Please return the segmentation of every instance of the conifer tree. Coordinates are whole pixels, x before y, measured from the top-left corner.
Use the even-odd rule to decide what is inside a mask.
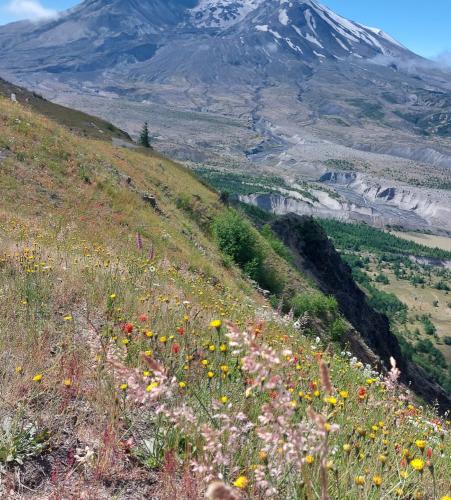
[[[142,130],[140,134],[139,143],[142,146],[146,148],[151,148],[149,132],[148,126],[148,122],[145,122],[143,126]]]

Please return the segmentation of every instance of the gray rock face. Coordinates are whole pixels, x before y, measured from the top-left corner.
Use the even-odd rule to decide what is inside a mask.
[[[264,171],[290,177],[305,176],[310,180],[328,172],[323,165],[328,158],[353,163],[357,171],[383,176],[381,186],[393,180],[430,188],[451,187],[451,74],[416,55],[380,30],[349,21],[314,0],[87,0],[53,20],[38,23],[22,22],[0,27],[0,74],[37,91],[58,102],[102,116],[135,135],[145,120],[150,122],[156,148],[183,161],[236,167],[255,172]],[[354,190],[340,190],[338,182],[331,182],[350,205],[355,204]],[[376,200],[391,203],[398,195],[390,192]],[[441,220],[422,213],[430,226]],[[346,175],[334,168],[334,176]],[[426,199],[430,192],[426,189],[421,196]]]
[[[335,192],[340,195],[339,199],[330,196],[330,192],[322,191],[319,184],[317,189],[311,189],[312,198],[306,198],[297,192],[283,189],[278,192],[244,195],[240,195],[240,200],[269,212],[280,215],[292,213],[315,216],[322,218],[333,218],[345,221],[353,221],[364,222],[378,227],[398,225],[410,229],[429,230],[431,225],[446,232],[451,232],[451,208],[450,197],[438,190],[427,193],[424,190],[400,184],[382,183],[380,179],[375,179],[359,173],[349,172],[327,172],[320,177],[319,181],[328,187],[333,187]]]

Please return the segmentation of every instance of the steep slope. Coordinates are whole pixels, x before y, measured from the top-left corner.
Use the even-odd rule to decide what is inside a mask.
[[[378,313],[368,304],[364,293],[357,285],[352,276],[351,269],[343,262],[325,233],[312,219],[290,214],[275,221],[271,226],[281,239],[295,254],[298,268],[312,276],[323,292],[336,298],[343,313],[368,345],[386,367],[390,366],[390,357],[397,359],[404,383],[411,384],[413,389],[423,397],[430,401],[436,400],[441,408],[445,410],[451,407],[451,396],[430,380],[424,370],[404,359],[397,338],[390,330],[389,322],[386,316]],[[364,356],[363,350],[360,357]]]
[[[387,494],[400,487],[406,496],[422,490],[425,496],[448,493],[449,430],[431,408],[417,406],[396,383],[395,370],[388,379],[332,346],[327,328],[332,318],[336,333],[348,328],[336,311],[336,306],[290,265],[290,257],[268,230],[257,232],[240,215],[221,204],[217,194],[181,166],[159,156],[114,147],[106,142],[83,139],[19,104],[0,98],[0,296],[0,380],[0,432],[1,495],[7,498],[65,496],[105,498],[202,498],[211,481],[221,476],[235,495],[291,498],[321,489],[332,498],[369,496],[376,490]],[[293,319],[276,314],[235,262],[246,265],[246,273],[267,270],[273,281],[301,293],[299,307],[309,303],[311,324],[293,326]],[[223,243],[241,242],[241,253]],[[330,467],[321,466],[323,458],[334,461]],[[425,453],[432,465],[425,464]]]
[[[8,99],[13,99],[23,105],[30,106],[33,110],[50,118],[80,135],[96,139],[125,141],[127,143],[132,143],[131,137],[125,132],[119,129],[110,123],[93,116],[53,103],[47,100],[40,95],[8,82],[0,78],[0,95]]]

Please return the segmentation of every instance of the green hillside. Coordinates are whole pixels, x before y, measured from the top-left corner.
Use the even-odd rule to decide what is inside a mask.
[[[0,498],[135,498],[188,499],[211,498],[350,498],[449,498],[449,423],[428,406],[415,403],[396,382],[396,369],[386,378],[361,363],[337,342],[349,326],[339,314],[335,300],[320,293],[291,263],[292,256],[268,228],[258,231],[243,214],[222,204],[217,192],[200,182],[190,171],[156,154],[112,147],[108,142],[81,137],[25,106],[0,98]],[[309,314],[309,324],[296,326],[287,312],[294,307],[296,312]]]

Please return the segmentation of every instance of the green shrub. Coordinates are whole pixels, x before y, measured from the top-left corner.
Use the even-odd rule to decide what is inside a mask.
[[[349,330],[348,326],[344,320],[340,317],[337,317],[332,323],[330,327],[330,334],[333,341],[340,341],[343,337],[348,331]]]
[[[406,305],[399,300],[394,294],[378,290],[374,286],[368,287],[369,297],[369,304],[379,312],[386,315],[391,320],[398,320],[402,323],[405,323],[407,319],[407,313],[408,309]]]
[[[389,279],[385,274],[381,273],[380,274],[376,276],[375,281],[382,284],[387,285],[390,283]]]
[[[331,315],[336,315],[338,311],[338,304],[335,298],[331,296],[327,296],[320,292],[312,292],[308,293],[297,294],[292,300],[292,305],[295,316],[301,316],[305,313],[309,313],[319,317],[326,318]]]
[[[421,316],[421,321],[423,325],[425,333],[432,336],[436,333],[436,328],[429,317],[425,315]]]
[[[213,233],[220,249],[225,255],[229,257],[252,278],[258,281],[260,271],[263,264],[264,255],[260,245],[258,243],[256,232],[246,220],[233,210],[230,210],[216,217],[213,223]]]
[[[273,232],[268,224],[265,224],[262,229],[261,232],[262,235],[276,253],[287,261],[292,263],[292,254],[279,238]]]
[[[447,292],[451,291],[450,287],[449,286],[445,281],[441,280],[435,286],[436,289],[438,290],[449,291]]]

